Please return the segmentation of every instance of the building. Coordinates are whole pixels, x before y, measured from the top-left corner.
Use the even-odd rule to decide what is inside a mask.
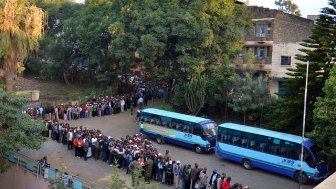
[[[319,17],[319,15],[307,15],[307,19],[313,20],[316,25],[316,22]]]
[[[281,11],[262,7],[252,6],[248,7],[252,17],[252,29],[245,34],[245,43],[242,55],[249,50],[252,50],[256,56],[259,64],[259,74],[267,74],[271,80],[270,81],[270,90],[271,94],[277,94],[281,95],[283,91],[283,78],[286,77],[287,68],[295,68],[295,63],[300,62],[295,59],[295,55],[301,53],[298,49],[303,48],[300,44],[303,40],[308,38],[314,25],[314,21],[297,16],[285,13]]]

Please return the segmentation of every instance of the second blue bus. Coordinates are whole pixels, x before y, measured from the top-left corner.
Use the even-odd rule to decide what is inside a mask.
[[[216,154],[221,157],[241,163],[245,169],[259,168],[281,174],[291,177],[301,183],[306,183],[310,180],[318,181],[327,177],[328,169],[328,165],[325,155],[321,149],[317,147],[311,139],[305,138],[302,141],[302,137],[290,134],[284,133],[258,128],[232,123],[225,123],[218,126],[217,142],[216,147]],[[301,152],[302,142],[304,147],[302,168],[301,165],[300,156]]]

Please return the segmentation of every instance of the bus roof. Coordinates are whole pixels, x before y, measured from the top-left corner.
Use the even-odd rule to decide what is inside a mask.
[[[302,140],[302,137],[300,136],[275,131],[249,126],[239,124],[231,123],[222,123],[224,124],[220,124],[219,127],[223,127],[233,129],[242,131],[250,133],[258,134],[272,137],[289,141],[301,144]],[[304,141],[307,141],[311,139],[305,138],[304,137]]]
[[[203,117],[198,117],[190,115],[183,114],[174,112],[167,111],[159,109],[153,108],[147,108],[140,111],[142,112],[149,113],[162,116],[173,118],[181,120],[184,120],[195,123],[199,123],[205,121],[211,121],[210,119],[202,118]]]

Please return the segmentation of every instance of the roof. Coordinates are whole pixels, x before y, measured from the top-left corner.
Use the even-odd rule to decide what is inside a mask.
[[[259,134],[268,136],[272,137],[289,141],[297,143],[301,143],[302,141],[302,137],[296,135],[279,132],[265,129],[259,128],[243,125],[232,123],[222,123],[224,124],[220,124],[219,127],[223,127],[228,128],[239,130],[246,132]],[[306,141],[311,139],[305,138],[303,139]]]
[[[150,113],[157,115],[168,117],[169,117],[181,120],[186,120],[190,122],[197,123],[199,123],[205,121],[210,121],[210,120],[205,118],[189,115],[173,112],[163,110],[154,108],[148,108],[141,110],[141,112]]]

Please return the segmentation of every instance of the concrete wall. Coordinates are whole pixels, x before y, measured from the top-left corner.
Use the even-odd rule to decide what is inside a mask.
[[[37,178],[36,176],[29,172],[15,166],[11,166],[11,167],[7,172],[0,174],[0,188],[3,189],[47,189],[49,184],[47,181],[42,178]]]
[[[295,43],[281,43],[273,44],[272,61],[270,77],[289,77],[285,74],[288,72],[287,68],[294,68],[297,66],[294,64],[301,61],[296,60],[295,57],[296,54],[304,54],[298,50],[301,48],[303,48],[300,44],[299,42]],[[291,58],[291,65],[281,65],[281,56],[290,56]]]

